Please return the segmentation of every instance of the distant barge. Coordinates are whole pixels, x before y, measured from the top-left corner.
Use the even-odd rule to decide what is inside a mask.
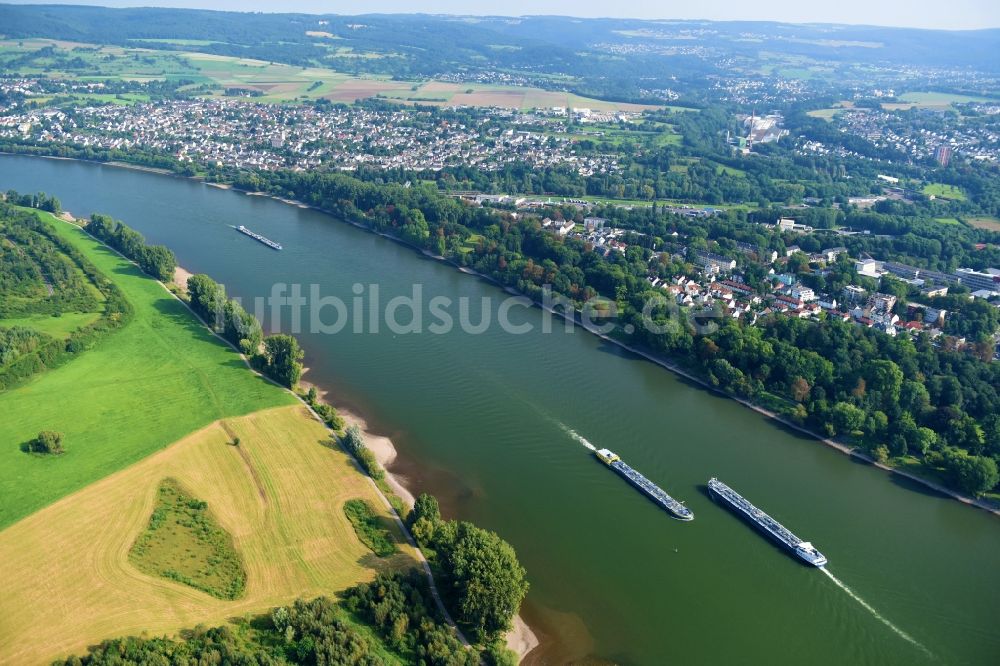
[[[820,553],[812,544],[799,538],[775,520],[716,478],[711,478],[708,483],[708,488],[711,496],[724,504],[739,516],[784,548],[805,562],[817,567],[821,567],[827,564],[827,558]]]
[[[252,231],[241,224],[240,226],[236,227],[236,230],[246,235],[275,250],[281,250],[283,249],[282,245],[263,236],[257,233]]]
[[[676,500],[640,473],[621,460],[619,456],[607,449],[602,449],[595,452],[596,456],[608,466],[655,503],[679,520],[690,521],[694,519],[694,513],[680,502]]]

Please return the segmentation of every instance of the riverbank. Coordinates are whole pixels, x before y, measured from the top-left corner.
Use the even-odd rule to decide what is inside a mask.
[[[365,445],[375,456],[377,461],[385,471],[385,481],[393,492],[410,508],[414,505],[415,497],[408,485],[405,477],[391,471],[391,466],[398,456],[398,452],[391,438],[372,429],[366,419],[351,409],[336,404],[328,398],[328,390],[306,379],[301,379],[299,384],[305,391],[315,387],[318,398],[334,407],[343,419],[347,427],[357,426],[364,436]],[[529,653],[540,645],[540,639],[519,613],[514,619],[513,626],[506,636],[507,647],[517,653],[519,661],[524,660]],[[309,373],[306,367],[303,372],[304,377]]]
[[[307,379],[309,368],[303,368],[303,377],[298,384],[305,392],[314,387],[318,398],[334,407],[339,415],[344,419],[345,427],[356,426],[363,434],[366,447],[374,454],[377,461],[386,471],[386,482],[392,490],[403,502],[409,509],[415,504],[415,497],[405,482],[406,478],[390,471],[390,467],[396,459],[398,454],[395,445],[389,437],[375,432],[364,418],[355,412],[341,405],[337,405],[329,399],[327,390]]]
[[[315,388],[319,398],[333,406],[344,420],[347,427],[357,426],[364,436],[365,444],[385,471],[385,480],[391,491],[399,497],[408,508],[412,508],[415,502],[415,496],[407,486],[405,477],[393,473],[390,469],[398,454],[395,445],[388,436],[375,432],[363,417],[350,409],[331,403],[327,400],[328,390],[303,378],[298,385],[307,392],[310,388]],[[507,647],[517,653],[519,662],[540,644],[540,639],[520,615],[515,616],[512,629],[506,636]],[[172,286],[181,292],[186,292],[188,279],[194,274],[180,266],[176,266]],[[232,347],[228,341],[216,335],[221,340]],[[303,375],[308,374],[308,368],[303,368]],[[249,369],[249,362],[244,358]],[[428,567],[427,572],[430,577],[430,571]]]
[[[799,433],[803,434],[847,455],[858,459],[889,473],[911,480],[942,494],[971,506],[982,509],[1000,517],[1000,509],[987,501],[961,494],[939,483],[875,460],[856,447],[830,438],[825,438],[810,430],[785,418],[777,413],[755,404],[743,398],[726,393],[712,386],[703,379],[687,371],[669,360],[592,330],[587,329],[599,337],[687,379],[718,395],[729,398]]]
[[[513,337],[495,326],[478,336],[455,331],[447,336],[302,335],[313,380],[330,387],[330,397],[366,416],[372,428],[390,436],[400,453],[393,466],[414,488],[437,494],[447,514],[472,520],[508,536],[531,573],[533,586],[524,609],[526,619],[543,640],[525,663],[600,663],[599,657],[623,663],[767,661],[767,645],[790,631],[826,666],[849,662],[861,650],[883,664],[926,664],[825,578],[776,553],[702,493],[705,476],[716,475],[739,488],[831,555],[835,573],[873,607],[951,663],[986,663],[998,648],[987,620],[998,612],[988,553],[1000,538],[992,518],[898,477],[876,473],[857,459],[833,452],[594,336],[563,334],[565,325],[555,318],[554,335],[539,335],[542,310],[521,310],[513,320],[533,323],[536,334]],[[408,294],[414,281],[428,293],[502,300],[505,296],[486,281],[472,280],[398,243],[388,243],[312,211],[210,190],[198,182],[157,178],[134,171],[63,162],[6,158],[0,165],[10,187],[28,192],[42,188],[57,194],[74,212],[107,211],[176,251],[185,266],[216,275],[239,296],[266,295],[275,281],[321,285],[321,290],[350,302],[352,284],[377,275],[384,294]],[[566,428],[601,446],[620,451],[644,473],[690,502],[699,518],[691,525],[672,522],[602,469]],[[254,225],[285,241],[288,252],[271,254],[234,239],[230,225],[257,219]],[[737,626],[729,641],[713,641],[720,618]],[[764,612],[775,621],[759,626],[740,626],[738,619]],[[591,649],[581,649],[575,618],[590,629]],[[818,612],[803,615],[784,603],[791,597]],[[653,577],[670,595],[654,594],[648,586]],[[662,628],[683,627],[684,641]],[[263,271],[250,258],[266,260]]]
[[[604,340],[689,380],[714,393],[734,400],[738,403],[849,456],[867,463],[884,471],[909,480],[970,506],[982,509],[996,516],[1000,516],[1000,507],[992,502],[969,496],[933,480],[873,459],[855,447],[823,436],[789,420],[774,412],[735,395],[722,391],[711,385],[702,378],[686,370],[672,360],[592,329],[582,323],[575,312],[571,315],[555,309],[504,284],[494,277],[460,264],[447,257],[435,254],[404,239],[355,221],[345,219],[333,211],[298,200],[262,192],[252,192],[235,188],[229,188],[250,196],[266,197],[291,206],[317,211],[333,218],[418,251],[425,257],[453,266],[463,273],[481,278],[510,294],[524,297],[545,311],[563,318]],[[190,178],[199,182],[211,184],[201,178]]]
[[[411,492],[386,468],[396,457],[396,449],[388,437],[372,432],[364,419],[349,410],[338,410],[348,426],[357,425],[365,437],[365,443],[386,471],[386,480],[391,490],[399,496],[408,507],[412,507],[415,501]],[[415,549],[420,563],[429,581],[431,593],[440,610],[463,644],[468,646],[469,642],[451,618],[441,599],[429,564],[415,540],[406,528],[403,519],[374,482],[355,461],[359,473],[367,477],[372,486],[381,497],[386,507],[392,514],[410,545]],[[508,647],[517,653],[519,663],[540,643],[537,637],[520,615],[515,615],[511,631],[505,636]],[[194,274],[177,265],[171,284],[160,284],[176,298],[180,298],[171,287],[181,291],[187,291],[187,280]],[[239,353],[248,370],[277,385],[273,380],[254,369],[249,360],[237,347],[214,331],[210,331],[214,336]],[[288,390],[306,407],[314,418],[328,428],[322,418],[296,392]],[[326,396],[325,390],[306,381],[299,381],[303,389],[316,388],[318,397]],[[207,328],[211,329],[205,321],[185,303],[190,313]]]

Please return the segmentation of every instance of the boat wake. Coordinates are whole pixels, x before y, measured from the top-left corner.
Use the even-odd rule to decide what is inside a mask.
[[[867,602],[859,596],[850,588],[836,577],[823,566],[818,568],[840,588],[856,601],[874,617],[889,628],[900,637],[921,650],[928,656],[933,657],[932,653],[924,646],[907,633],[895,625],[881,614]]]
[[[558,422],[559,427],[574,440],[581,444],[588,449],[595,452],[597,449],[591,442],[571,428],[560,422]]]

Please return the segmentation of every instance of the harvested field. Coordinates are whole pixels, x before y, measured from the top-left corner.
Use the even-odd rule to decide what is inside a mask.
[[[328,432],[298,405],[271,409],[215,423],[128,468],[95,483],[38,512],[0,533],[0,589],[0,664],[42,664],[67,654],[84,652],[86,647],[105,638],[131,634],[169,634],[199,624],[224,624],[230,617],[263,611],[302,596],[328,595],[374,577],[376,570],[409,567],[416,563],[414,552],[392,526],[399,553],[380,559],[359,541],[342,507],[348,499],[362,498],[383,517],[389,514],[368,478],[359,473],[347,454],[323,445]],[[148,523],[162,480],[173,477],[199,499],[208,502],[215,520],[231,535],[247,569],[246,593],[236,601],[221,600],[182,584],[140,572],[129,562],[128,551]],[[231,445],[234,435],[240,437],[240,446]]]

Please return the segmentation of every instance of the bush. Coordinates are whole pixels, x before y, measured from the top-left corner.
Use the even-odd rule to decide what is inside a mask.
[[[360,429],[355,425],[351,425],[341,439],[341,442],[345,449],[355,457],[363,468],[371,477],[377,481],[384,479],[385,473],[377,461],[373,453],[365,446]]]
[[[46,455],[59,455],[65,451],[62,444],[63,436],[61,433],[53,431],[42,431],[36,438],[27,443],[27,447],[28,451],[39,454]]]
[[[383,521],[366,501],[359,499],[353,499],[345,502],[344,511],[351,523],[359,539],[365,545],[379,557],[387,557],[396,552],[396,548],[391,533]]]

